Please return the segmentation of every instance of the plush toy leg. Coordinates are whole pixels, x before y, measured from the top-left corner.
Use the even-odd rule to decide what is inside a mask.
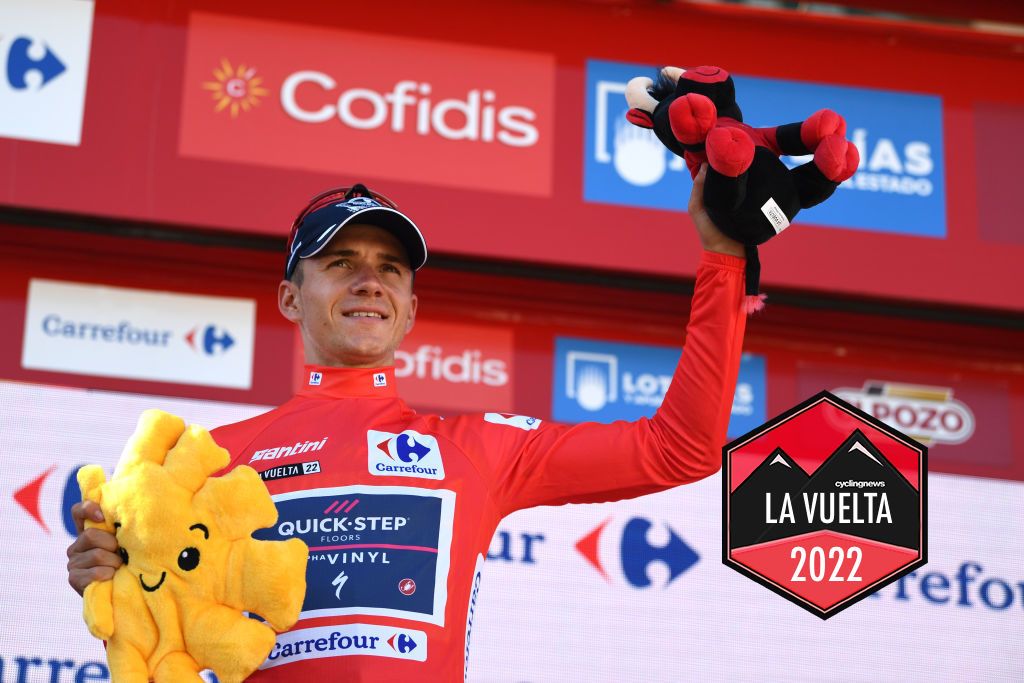
[[[200,668],[192,657],[183,652],[172,652],[163,658],[155,668],[153,677],[154,683],[202,683],[202,679],[199,674]]]
[[[145,660],[141,653],[121,638],[109,640],[107,647],[107,656],[112,680],[127,683],[149,683],[149,671]]]
[[[715,106],[707,96],[693,93],[678,97],[672,102],[669,108],[669,121],[672,132],[678,141],[684,145],[695,145],[704,141],[717,122],[717,115]]]
[[[822,139],[817,146],[814,155],[814,163],[829,180],[840,183],[851,177],[855,172],[859,163],[859,153],[855,145],[849,142],[841,134],[833,134]]]
[[[223,605],[213,605],[186,624],[186,642],[189,649],[203,666],[213,669],[221,683],[240,683],[255,671],[271,651],[276,640],[274,632],[267,626],[255,620],[243,616]]]
[[[305,575],[309,549],[298,539],[276,542],[261,541],[249,538],[238,543],[245,543],[243,552],[235,551],[243,569],[229,574],[227,596],[233,607],[251,612],[266,620],[276,631],[287,630],[297,621],[305,595]]]
[[[723,175],[735,178],[746,172],[753,161],[755,148],[753,141],[747,133],[739,128],[725,127],[719,127],[714,129],[708,134],[706,144],[706,152],[710,167],[719,173]]]
[[[835,135],[844,137],[846,132],[846,123],[842,116],[830,109],[823,109],[816,112],[802,123],[800,127],[800,138],[807,150],[812,152],[816,150],[818,145],[824,138]]]

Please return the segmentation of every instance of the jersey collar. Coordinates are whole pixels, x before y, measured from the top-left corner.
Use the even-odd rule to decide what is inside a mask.
[[[342,368],[305,365],[302,384],[296,395],[314,398],[388,398],[397,397],[393,367],[369,368]]]

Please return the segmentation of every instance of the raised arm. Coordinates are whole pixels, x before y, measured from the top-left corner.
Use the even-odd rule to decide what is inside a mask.
[[[654,417],[633,422],[565,424],[542,422],[539,428],[527,430],[479,421],[465,423],[463,438],[487,463],[487,470],[493,474],[494,497],[505,512],[537,505],[607,501],[638,496],[704,478],[719,469],[740,361],[746,316],[743,310],[745,264],[742,246],[721,235],[707,216],[700,201],[703,172],[698,175],[689,204],[704,250],[698,272],[683,352],[663,402]]]

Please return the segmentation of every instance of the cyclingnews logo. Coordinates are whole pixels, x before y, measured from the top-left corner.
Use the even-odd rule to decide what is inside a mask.
[[[856,174],[827,202],[805,211],[803,221],[814,224],[940,238],[946,235],[942,100],[936,96],[733,75],[745,121],[757,127],[803,120],[822,107],[830,107],[847,118],[849,139],[857,146],[862,161]],[[651,132],[626,122],[625,84],[634,76],[656,74],[655,65],[588,60],[586,83],[586,136],[584,150],[584,197],[586,201],[684,211],[689,193],[689,174],[682,159],[668,152]],[[791,168],[810,159],[782,157]]]
[[[190,18],[180,150],[183,155],[274,166],[299,167],[314,171],[349,172],[445,185],[542,196],[550,196],[555,62],[551,55],[321,28],[195,12]],[[416,63],[416,78],[409,78],[408,64]],[[396,154],[404,163],[392,163]]]
[[[680,349],[672,347],[621,343],[575,338],[557,337],[553,394],[554,419],[567,422],[631,420],[652,416],[663,400],[680,357]],[[741,434],[762,423],[765,418],[766,377],[764,356],[743,354],[728,429],[729,436]]]
[[[927,562],[926,448],[828,392],[822,392],[723,448],[723,563],[825,620]]]
[[[378,476],[396,476],[443,480],[445,476],[443,463],[439,446],[435,437],[421,434],[413,430],[406,430],[398,434],[373,430],[367,431],[368,454],[368,473]]]

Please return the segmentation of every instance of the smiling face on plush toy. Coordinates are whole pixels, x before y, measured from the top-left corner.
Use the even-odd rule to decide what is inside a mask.
[[[276,522],[276,508],[257,472],[243,465],[220,477],[209,476],[228,465],[229,456],[206,431],[160,411],[146,411],[109,482],[99,466],[91,465],[79,470],[78,479],[84,498],[100,503],[105,519],[104,527],[116,536],[123,562],[111,581],[90,583],[85,592],[85,617],[93,634],[107,640],[112,679],[165,680],[194,680],[199,669],[212,668],[223,681],[242,681],[264,660],[275,640],[271,627],[282,630],[293,625],[298,616],[305,588],[304,569],[308,550],[300,540],[276,542],[253,540],[252,533]],[[264,617],[266,625],[246,617],[243,610]]]

